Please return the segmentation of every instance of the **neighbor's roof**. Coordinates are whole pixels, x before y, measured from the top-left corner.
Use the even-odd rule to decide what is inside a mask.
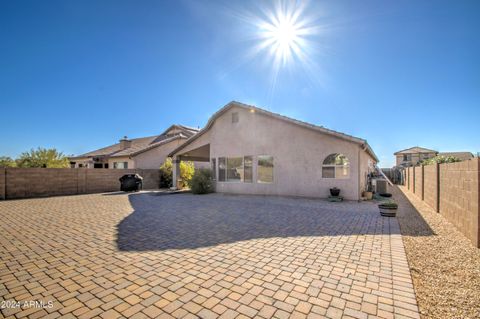
[[[233,107],[239,107],[248,110],[253,110],[257,113],[263,114],[286,122],[291,123],[326,134],[334,136],[341,139],[357,143],[365,147],[365,149],[378,163],[378,159],[366,140],[329,129],[322,126],[319,126],[287,117],[283,115],[275,113],[250,105],[235,101],[232,101],[213,114],[208,121],[205,127],[201,129],[198,133],[190,138],[183,144],[170,153],[169,156],[172,156],[179,151],[194,141],[210,129],[216,119]]]
[[[104,156],[115,157],[134,156],[149,150],[181,138],[186,139],[192,136],[198,132],[198,129],[191,128],[180,125],[171,125],[166,131],[159,135],[147,137],[131,139],[131,146],[123,150],[120,147],[120,143],[118,143],[99,149],[80,155],[73,157],[69,157],[72,159],[79,158]],[[175,128],[180,129],[180,132],[172,135],[166,133]]]
[[[437,151],[420,147],[418,146],[414,146],[416,147],[413,147],[396,152],[394,155],[406,154],[410,154],[427,153],[437,153]]]
[[[439,156],[443,156],[447,157],[450,156],[455,157],[461,160],[466,160],[470,159],[474,157],[472,153],[470,152],[442,152],[438,153]]]

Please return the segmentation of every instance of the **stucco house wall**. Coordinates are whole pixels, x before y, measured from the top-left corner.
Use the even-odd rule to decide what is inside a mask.
[[[346,199],[355,200],[359,199],[362,190],[360,182],[368,170],[368,159],[373,160],[358,144],[341,138],[307,128],[241,107],[234,107],[229,109],[217,118],[209,129],[184,148],[178,154],[193,154],[197,148],[209,144],[209,157],[216,159],[216,175],[218,181],[218,157],[236,157],[253,156],[253,182],[240,182],[234,181],[216,182],[216,191],[227,193],[277,195],[287,195],[326,198],[329,194],[329,189],[334,186],[341,189],[341,193]],[[346,155],[350,162],[350,168],[349,177],[345,179],[322,178],[322,164],[326,157],[333,153],[340,153]],[[259,155],[270,155],[274,157],[273,183],[257,183],[257,160]],[[232,123],[232,113],[238,113],[238,122]]]
[[[185,139],[178,139],[163,145],[141,153],[133,157],[135,163],[135,167],[139,167],[143,169],[157,169],[163,164],[169,153],[179,146],[185,142]]]
[[[132,159],[128,157],[113,157],[108,159],[108,165],[109,169],[114,169],[114,162],[127,162],[128,164],[128,169],[131,169],[136,168],[135,161]]]
[[[216,182],[216,192],[280,195],[288,195],[314,197],[328,197],[330,187],[339,187],[344,198],[354,200],[359,199],[359,155],[360,145],[321,133],[270,117],[240,108],[233,108],[216,120],[211,130],[210,156],[214,158],[253,155],[254,159],[253,171],[254,183],[232,182]],[[322,164],[326,157],[333,153],[340,153],[346,155],[350,162],[350,173],[348,179],[334,179],[322,178]],[[258,155],[272,155],[274,159],[274,183],[256,183],[257,159]],[[232,112],[237,112],[239,119],[237,123],[232,123]]]
[[[368,174],[374,171],[374,165],[376,162],[376,160],[366,152],[360,149],[359,148],[360,163],[359,170],[359,174],[360,182],[358,186],[359,186],[360,196],[364,190],[366,192],[367,176]]]

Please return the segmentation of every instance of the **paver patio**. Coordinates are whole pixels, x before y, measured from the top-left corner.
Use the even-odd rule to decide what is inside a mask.
[[[180,317],[223,318],[270,317],[285,318],[349,318],[419,318],[418,311],[412,283],[397,220],[379,216],[376,204],[354,202],[332,203],[321,200],[252,196],[239,196],[215,194],[197,196],[188,194],[159,196],[150,193],[130,194],[113,193],[0,202],[0,256],[0,301],[51,301],[53,307],[29,304],[1,309],[4,317],[93,317],[162,318]]]

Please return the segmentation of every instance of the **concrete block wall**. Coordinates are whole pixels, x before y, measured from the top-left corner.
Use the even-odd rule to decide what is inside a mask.
[[[438,165],[428,165],[424,167],[424,174],[423,178],[424,182],[424,200],[429,206],[433,208],[438,212],[439,210],[439,192],[438,169]]]
[[[135,174],[137,170],[133,169],[93,169],[83,169],[83,171],[86,175],[85,186],[85,193],[96,193],[105,192],[118,191],[120,186],[119,178],[126,174]]]
[[[415,166],[417,167],[413,167],[414,171],[414,192],[419,198],[423,200],[424,195],[423,182],[423,166]]]
[[[473,159],[461,162],[436,165],[418,166],[413,168],[409,167],[406,171],[407,179],[407,189],[423,200],[431,207],[442,215],[469,239],[470,239],[475,246],[480,248],[480,158]]]
[[[440,165],[440,213],[448,220],[452,223],[475,244],[480,248],[480,240],[479,233],[480,229],[479,208],[479,197],[480,167],[479,158],[462,162]]]
[[[136,173],[140,174],[144,178],[143,185],[144,189],[154,189],[159,188],[160,180],[160,171],[156,169],[89,169],[82,168],[74,169],[67,168],[63,169],[49,168],[2,168],[0,171],[0,199],[12,199],[64,195],[68,195],[92,193],[116,191],[120,190],[120,185],[119,178],[125,174]]]
[[[6,169],[4,168],[0,168],[0,200],[5,199],[5,173]]]
[[[413,169],[412,167],[408,167],[407,170],[408,179],[407,180],[407,186],[409,190],[413,192]]]

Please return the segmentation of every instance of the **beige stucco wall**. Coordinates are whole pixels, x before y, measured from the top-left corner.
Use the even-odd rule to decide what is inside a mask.
[[[162,145],[145,152],[141,153],[134,157],[135,164],[135,168],[148,169],[157,169],[163,164],[169,153],[182,144],[187,140],[185,139],[178,139]]]
[[[371,157],[368,153],[364,151],[359,148],[358,152],[359,152],[360,159],[359,172],[359,186],[358,184],[360,196],[362,192],[366,191],[367,175],[372,172],[374,171],[374,166],[376,163],[375,159]]]
[[[109,169],[114,169],[114,162],[128,162],[128,169],[132,169],[136,168],[134,160],[128,157],[114,157],[108,159]]]
[[[70,161],[76,162],[75,163],[75,167],[73,168],[79,168],[79,165],[81,164],[84,166],[82,167],[87,167],[91,166],[92,169],[93,167],[93,163],[91,158],[84,157],[86,158],[78,158]]]
[[[254,159],[253,171],[254,183],[232,182],[216,182],[216,192],[277,195],[288,195],[326,198],[329,194],[329,188],[336,186],[341,189],[341,193],[345,198],[354,200],[359,199],[360,195],[359,173],[363,174],[367,170],[365,166],[366,158],[360,163],[360,154],[365,153],[358,144],[318,132],[290,123],[257,113],[252,113],[241,108],[234,107],[218,118],[208,132],[186,148],[181,154],[200,146],[210,143],[210,158],[217,158],[218,169],[218,157],[230,157],[252,155]],[[333,153],[341,153],[347,156],[350,161],[350,175],[348,179],[328,179],[322,178],[322,163],[326,156]],[[256,183],[256,164],[258,155],[274,155],[274,182],[270,184]],[[239,112],[239,123],[232,123],[231,117],[232,112]],[[359,172],[359,164],[363,165]]]

